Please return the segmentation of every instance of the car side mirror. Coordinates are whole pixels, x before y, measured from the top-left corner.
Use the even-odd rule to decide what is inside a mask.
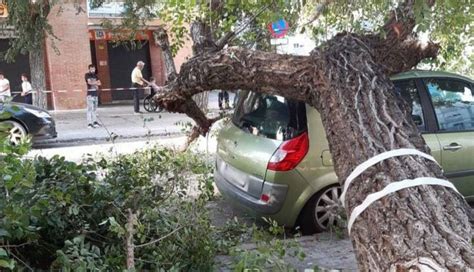
[[[423,121],[420,115],[412,115],[412,118],[416,125],[419,126],[423,124]]]

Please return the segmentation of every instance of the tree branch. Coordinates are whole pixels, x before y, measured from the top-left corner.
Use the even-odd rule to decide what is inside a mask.
[[[166,235],[155,240],[153,240],[149,242],[143,244],[137,245],[136,244],[135,248],[139,248],[154,244],[159,242],[169,237],[175,233],[183,228],[185,226],[181,226]]]
[[[199,21],[194,21],[191,25],[190,29],[190,33],[193,44],[192,48],[194,56],[202,54],[206,52],[214,52],[219,50],[215,43],[212,37],[211,29],[205,22]]]
[[[236,48],[228,48],[219,52],[202,54],[194,57],[182,66],[180,74],[175,81],[164,87],[166,91],[155,96],[157,104],[171,112],[185,113],[194,120],[199,128],[193,129],[191,136],[204,135],[208,132],[210,127],[215,121],[208,119],[191,98],[195,94],[216,89],[231,90],[239,89],[254,90],[270,94],[276,94],[290,97],[304,101],[308,92],[313,84],[317,86],[325,83],[315,80],[309,81],[319,69],[314,66],[318,62],[316,57],[293,56]]]
[[[16,248],[25,246],[31,244],[31,241],[23,243],[16,245],[0,245],[0,247],[7,248]]]
[[[380,48],[381,49],[373,51],[380,53],[374,59],[384,67],[384,73],[390,76],[399,73],[410,70],[423,60],[430,58],[436,58],[440,48],[439,44],[431,42],[424,44],[414,39],[408,39],[401,43],[394,44],[389,50]]]
[[[312,17],[305,23],[298,28],[300,28],[304,27],[314,22],[322,13],[325,9],[333,0],[324,0],[315,7]]]
[[[226,45],[229,43],[237,36],[243,31],[259,16],[274,3],[270,2],[268,5],[264,6],[255,14],[249,19],[247,21],[241,28],[236,31],[231,31],[227,33],[220,39],[216,42],[217,49],[220,50]]]
[[[188,136],[185,143],[181,149],[181,151],[185,151],[189,148],[190,144],[194,142],[200,135],[204,135],[209,132],[209,130],[215,122],[216,122],[222,119],[230,116],[230,114],[224,114],[214,118],[208,119],[209,124],[206,133],[201,132],[205,129],[205,128],[198,126],[194,126],[191,131],[191,132]]]
[[[137,214],[133,213],[131,209],[128,209],[127,224],[126,222],[125,228],[126,226],[125,241],[126,239],[125,247],[127,256],[126,260],[126,264],[127,270],[132,271],[135,269],[135,265],[134,250],[135,249],[134,240],[133,235],[134,237],[135,231],[134,226],[136,225],[137,221]]]
[[[24,265],[25,267],[31,271],[36,271],[31,267],[24,261],[19,257],[16,255],[11,251],[9,251],[9,254],[13,255],[11,256],[13,257],[18,261]]]
[[[383,66],[385,75],[391,75],[409,70],[418,64],[423,59],[437,57],[440,46],[432,42],[425,45],[420,42],[414,32],[415,23],[414,4],[415,0],[405,0],[399,7],[392,11],[390,17],[384,25],[381,31],[385,33],[385,37],[381,38],[382,35],[377,34],[373,35],[368,35],[364,37],[366,43],[370,45],[373,51],[375,61]],[[433,7],[435,0],[427,0],[426,2],[429,7]]]
[[[183,98],[190,97],[195,94],[216,89],[235,90],[235,89],[258,90],[265,93],[272,94],[287,94],[299,100],[304,100],[309,86],[305,83],[295,85],[295,79],[312,79],[318,65],[322,63],[315,57],[284,55],[260,51],[256,51],[234,47],[227,48],[215,53],[208,53],[191,58],[189,61],[182,65],[180,74],[175,82],[165,87],[166,90],[179,92]],[[316,80],[310,83],[317,85],[324,84],[320,81]],[[163,100],[167,96],[166,92],[159,101]]]

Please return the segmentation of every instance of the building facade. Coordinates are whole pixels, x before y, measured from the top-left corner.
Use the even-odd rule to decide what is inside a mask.
[[[54,6],[48,18],[57,39],[51,37],[46,40],[45,65],[48,94],[48,108],[56,110],[81,109],[85,107],[86,86],[84,75],[87,71],[89,63],[95,64],[104,90],[100,93],[99,102],[104,105],[116,101],[132,99],[132,94],[130,90],[120,90],[131,86],[130,75],[137,61],[141,60],[147,63],[143,72],[145,78],[152,76],[156,78],[159,85],[164,84],[165,78],[165,69],[160,48],[154,43],[152,31],[161,24],[158,20],[150,23],[148,27],[136,34],[133,49],[130,43],[116,43],[117,37],[112,33],[102,28],[102,22],[104,18],[119,21],[120,10],[122,7],[119,1],[114,1],[112,5],[106,4],[98,9],[90,9],[86,0],[80,1],[65,1],[61,4]],[[14,91],[19,83],[20,73],[29,72],[28,56],[18,56],[17,61],[11,64],[0,63],[0,69],[5,71],[11,82]],[[191,46],[187,43],[176,56],[175,61],[177,70],[191,53]],[[1,50],[8,46],[8,41],[4,39],[0,41]]]

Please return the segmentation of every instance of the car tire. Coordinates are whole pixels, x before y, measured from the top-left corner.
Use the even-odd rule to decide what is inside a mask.
[[[8,121],[3,121],[2,123],[11,125],[13,127],[9,130],[10,136],[9,135],[10,142],[14,145],[18,145],[27,136],[27,132],[24,126],[18,122],[13,120],[6,120]]]
[[[302,233],[306,235],[329,230],[331,225],[342,225],[342,219],[340,215],[341,209],[340,201],[339,199],[342,192],[341,186],[337,185],[332,185],[327,187],[326,187],[311,197],[306,204],[301,213],[299,225],[301,228]]]

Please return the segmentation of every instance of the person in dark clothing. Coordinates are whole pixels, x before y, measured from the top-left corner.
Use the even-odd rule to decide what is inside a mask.
[[[218,95],[218,101],[219,109],[229,109],[229,95],[227,91],[223,91],[221,90]],[[223,102],[225,103],[223,107]]]
[[[85,79],[87,86],[87,116],[88,128],[93,128],[100,127],[100,125],[97,121],[97,115],[96,111],[98,106],[98,93],[99,87],[101,83],[97,75],[95,66],[91,64],[87,67],[89,68],[89,72],[85,74]]]
[[[30,104],[30,106],[33,102],[32,95],[32,88],[31,84],[28,79],[28,77],[26,73],[23,73],[21,76],[22,83],[21,87],[22,89],[21,96],[25,97],[24,98],[24,103],[26,104]]]

